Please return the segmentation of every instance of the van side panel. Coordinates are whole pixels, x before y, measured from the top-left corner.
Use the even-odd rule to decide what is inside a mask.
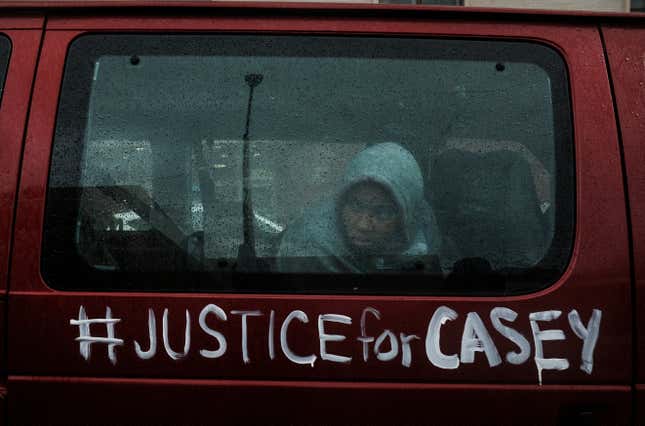
[[[32,27],[38,25],[42,26],[42,19],[27,20],[21,19],[16,22],[8,18],[0,18],[0,33],[9,38],[12,46],[7,74],[0,104],[0,133],[2,137],[0,151],[0,293],[4,293],[7,288],[8,270],[13,212],[18,180],[19,166],[22,148],[23,136],[31,86],[35,69],[38,47],[41,35],[41,30],[29,30],[13,29],[27,24]]]
[[[511,297],[414,297],[305,295],[64,292],[49,288],[40,273],[41,244],[50,153],[66,47],[81,31],[48,31],[44,42],[26,144],[16,224],[17,228],[9,308],[10,360],[9,411],[13,423],[31,423],[208,423],[225,418],[225,423],[268,424],[414,424],[425,423],[462,424],[556,424],[560,418],[592,411],[600,423],[628,424],[630,420],[631,334],[630,292],[626,216],[613,107],[597,27],[517,23],[445,21],[391,21],[381,18],[302,19],[248,16],[184,20],[139,18],[70,20],[77,28],[138,31],[326,32],[330,34],[396,34],[538,40],[558,48],[568,64],[574,113],[577,199],[576,239],[569,267],[557,283],[541,292]],[[172,311],[174,325],[184,311],[198,312],[208,303],[218,303],[228,310],[249,309],[274,310],[280,318],[297,308],[313,316],[324,313],[348,314],[358,327],[361,311],[371,305],[381,310],[390,330],[411,330],[424,337],[430,315],[440,305],[449,305],[462,315],[442,336],[445,352],[456,353],[460,344],[464,317],[471,311],[486,315],[496,306],[514,308],[523,320],[517,327],[523,335],[530,336],[530,313],[558,309],[566,314],[551,326],[567,330],[567,341],[549,343],[549,355],[571,359],[571,369],[547,372],[546,383],[540,388],[533,360],[519,366],[508,365],[492,370],[482,357],[458,370],[439,370],[426,361],[421,339],[415,347],[415,365],[409,369],[398,363],[362,362],[359,344],[344,348],[357,362],[349,365],[295,365],[280,355],[274,360],[262,355],[246,365],[241,358],[240,322],[226,324],[226,331],[232,338],[228,357],[213,363],[198,356],[198,349],[211,347],[202,332],[193,343],[193,355],[177,363],[162,355],[148,361],[136,358],[133,342],[145,335],[145,308]],[[118,349],[118,363],[110,363],[103,348],[95,350],[92,360],[81,358],[78,341],[80,306],[94,319],[109,306],[122,322],[117,330],[128,345]],[[603,333],[597,348],[593,375],[580,369],[582,342],[570,329],[565,316],[575,309],[588,319],[593,309],[603,309]],[[300,333],[292,335],[299,353],[318,351],[315,324],[300,324]],[[257,355],[266,348],[264,329],[255,328],[248,334]],[[183,336],[176,325],[166,339],[176,343]],[[354,326],[345,341],[357,343],[358,332]],[[64,16],[52,25],[66,24]],[[468,400],[469,409],[458,409]]]
[[[645,383],[645,320],[645,263],[642,258],[645,254],[645,26],[629,27],[605,26],[603,29],[613,82],[625,156],[632,224],[636,289],[636,325],[638,336],[636,344],[638,353],[636,377],[638,383]]]
[[[40,17],[0,17],[0,36],[7,38],[11,45],[8,64],[6,70],[0,70],[0,78],[4,77],[4,81],[0,81],[0,285],[0,371],[6,371],[6,294],[8,286],[9,264],[13,220],[21,154],[30,94],[44,19]],[[6,420],[6,377],[0,377],[0,425]]]
[[[146,380],[85,378],[73,381],[54,377],[43,378],[11,377],[12,409],[20,415],[11,419],[19,424],[160,424],[230,424],[249,425],[268,424],[311,425],[315,424],[392,425],[452,424],[459,425],[488,424],[505,425],[528,424],[579,424],[586,419],[583,407],[594,407],[594,424],[630,425],[629,387],[625,386],[490,385],[457,384],[452,386],[405,383],[377,383],[355,382],[348,383],[206,380]],[[29,396],[33,392],[42,395],[62,394],[74,405],[62,404],[55,398],[41,398],[36,411]],[[529,399],[534,409],[522,414],[512,412],[512,407],[525,404]],[[457,409],[466,402],[469,409]],[[444,410],[436,407],[455,407]]]

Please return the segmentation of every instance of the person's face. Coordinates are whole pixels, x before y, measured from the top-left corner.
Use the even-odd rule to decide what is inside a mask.
[[[355,186],[349,190],[345,195],[341,209],[341,216],[347,240],[349,244],[358,250],[372,252],[376,250],[391,248],[398,243],[397,237],[400,225],[400,217],[397,205],[386,190],[379,185],[367,183]]]

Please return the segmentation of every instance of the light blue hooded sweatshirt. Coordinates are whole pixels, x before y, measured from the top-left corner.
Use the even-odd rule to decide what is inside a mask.
[[[365,148],[351,160],[345,173],[342,184],[333,200],[327,201],[305,213],[301,219],[288,226],[279,249],[277,262],[280,272],[321,273],[340,273],[393,272],[418,268],[418,261],[430,255],[438,255],[440,240],[434,215],[424,198],[423,179],[419,166],[410,152],[396,143],[382,143]],[[353,186],[368,182],[378,183],[388,191],[398,206],[401,216],[403,249],[398,253],[386,253],[374,255],[359,254],[346,243],[339,213],[339,205],[345,193]]]

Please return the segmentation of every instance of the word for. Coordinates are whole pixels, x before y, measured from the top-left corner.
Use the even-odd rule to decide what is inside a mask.
[[[441,349],[441,329],[448,322],[458,319],[458,313],[447,306],[439,306],[428,321],[425,337],[425,355],[432,365],[441,369],[457,369],[460,364],[474,363],[476,352],[483,352],[490,367],[502,364],[502,358],[488,330],[477,312],[469,312],[466,316],[459,354],[444,354]],[[308,315],[301,310],[292,310],[278,327],[275,311],[270,310],[267,334],[268,356],[272,361],[276,358],[275,331],[279,329],[279,347],[283,355],[292,363],[314,366],[318,360],[344,364],[353,362],[351,356],[329,352],[328,342],[341,342],[347,339],[345,335],[327,333],[327,323],[334,323],[350,326],[355,322],[347,315],[329,313],[317,315],[318,353],[306,354],[296,354],[289,344],[289,330],[296,322],[307,324],[310,320]],[[413,357],[411,341],[423,339],[416,334],[397,333],[385,328],[378,335],[368,334],[368,323],[372,325],[383,317],[374,307],[366,307],[362,312],[359,323],[360,334],[356,339],[362,347],[362,361],[367,362],[372,354],[378,361],[387,362],[400,357],[401,366],[410,367]],[[117,364],[116,346],[124,346],[124,341],[115,336],[115,325],[122,320],[113,317],[111,308],[107,306],[104,318],[89,319],[84,306],[80,306],[78,319],[71,319],[70,324],[79,327],[79,336],[75,339],[79,344],[80,355],[86,360],[90,360],[91,344],[107,344],[107,355],[112,364]],[[534,348],[534,360],[541,385],[543,370],[567,370],[570,362],[564,358],[549,358],[544,355],[544,342],[565,339],[564,331],[559,329],[542,329],[540,324],[558,319],[563,312],[557,310],[548,310],[528,314]],[[531,344],[520,332],[506,324],[514,322],[519,314],[507,307],[496,307],[490,311],[490,321],[497,332],[517,346],[517,350],[506,353],[505,358],[509,364],[518,365],[527,362],[531,354]],[[578,312],[574,309],[568,313],[568,322],[574,334],[583,341],[580,369],[588,374],[592,374],[594,350],[599,336],[602,311],[594,308],[588,323],[584,325]],[[209,316],[225,323],[229,318],[224,310],[215,304],[208,304],[199,312],[198,321],[200,329],[213,339],[214,348],[203,348],[199,350],[200,356],[210,359],[222,358],[227,352],[228,345],[226,335],[206,324]],[[173,350],[169,340],[169,309],[164,309],[162,317],[162,338],[165,352],[172,360],[180,360],[189,354],[191,346],[191,316],[189,310],[185,310],[185,327],[183,351]],[[157,353],[157,319],[153,309],[148,309],[148,345],[145,351],[139,341],[134,341],[134,350],[138,358],[145,360],[153,358]],[[229,315],[241,316],[241,345],[242,361],[246,364],[251,362],[248,341],[248,328],[249,318],[263,316],[260,310],[230,310]],[[106,329],[106,337],[92,336],[90,330],[92,324],[103,324]]]

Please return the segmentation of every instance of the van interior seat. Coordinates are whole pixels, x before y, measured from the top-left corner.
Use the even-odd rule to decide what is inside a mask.
[[[426,186],[427,196],[432,202],[444,242],[443,257],[447,258],[442,263],[452,264],[466,258],[484,258],[495,271],[506,268],[520,268],[533,265],[539,261],[544,253],[546,226],[540,207],[529,163],[520,152],[505,150],[479,152],[450,148],[431,157],[429,182]]]

